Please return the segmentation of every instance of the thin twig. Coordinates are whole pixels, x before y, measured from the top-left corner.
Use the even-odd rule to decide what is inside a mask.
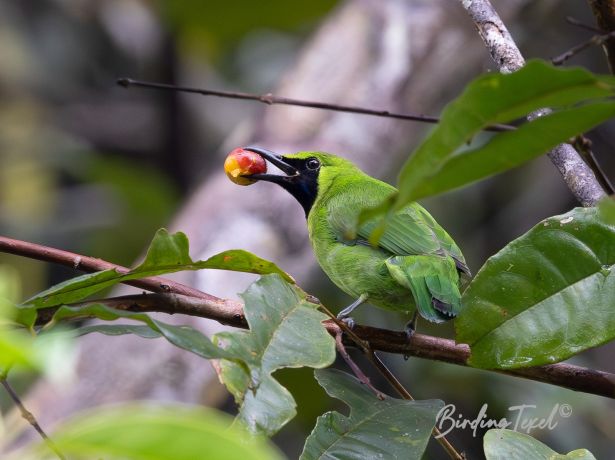
[[[589,24],[584,23],[571,16],[567,16],[565,19],[567,23],[578,27],[595,33],[602,34],[604,33],[604,31],[600,29]]]
[[[511,35],[494,8],[488,0],[474,0],[470,1],[460,0],[461,4],[468,12],[494,61],[501,72],[506,73],[514,72],[524,66],[525,61]],[[562,175],[566,184],[577,200],[584,206],[593,206],[606,195],[596,178],[595,174],[570,144],[560,144],[548,153],[549,158],[558,169]]]
[[[142,280],[134,280],[129,283],[141,288],[165,294],[155,294],[128,296],[105,300],[106,305],[131,311],[176,313],[212,319],[228,325],[243,328],[247,327],[242,304],[236,301],[222,299],[178,283],[162,278],[150,278]],[[429,336],[416,333],[409,342],[404,331],[394,331],[357,325],[352,332],[358,339],[368,343],[373,350],[405,355],[466,366],[470,353],[469,346],[462,344],[457,344],[452,340]],[[568,389],[615,399],[615,374],[563,363],[500,372],[505,374],[563,387]],[[57,249],[0,236],[0,252],[5,252],[76,268],[90,272],[114,268],[119,271],[128,269],[99,259],[88,257]],[[341,328],[333,321],[324,324],[334,337]],[[54,308],[38,310],[38,314],[50,318]],[[75,259],[83,262],[75,264]]]
[[[176,91],[197,94],[205,96],[212,96],[225,98],[256,101],[270,105],[286,105],[320,109],[326,110],[359,114],[435,124],[439,123],[440,119],[437,117],[420,114],[401,113],[391,112],[387,110],[379,110],[355,106],[350,106],[328,103],[275,96],[271,93],[263,94],[258,94],[215,90],[171,85],[159,83],[142,81],[126,78],[121,78],[117,80],[117,84],[127,88],[131,86],[168,91]],[[484,128],[485,131],[499,132],[516,130],[515,126],[503,124],[496,124]]]
[[[592,141],[583,135],[578,135],[571,143],[575,148],[583,157],[586,163],[591,167],[595,174],[597,179],[604,190],[610,195],[615,194],[615,189],[609,178],[597,160],[592,149]]]
[[[360,368],[354,361],[350,356],[343,343],[342,338],[343,332],[340,330],[338,334],[335,335],[335,339],[336,347],[339,353],[350,368],[361,383],[365,385],[375,394],[378,399],[382,400],[386,399],[386,396],[376,388],[374,387],[369,378]]]
[[[593,46],[601,46],[607,41],[612,38],[615,38],[615,31],[600,35],[596,35],[592,37],[586,41],[579,44],[573,47],[556,57],[551,59],[551,63],[556,66],[561,65],[574,56],[587,49]]]
[[[613,8],[613,2],[604,0],[587,0],[590,7],[595,18],[598,29],[600,29],[600,34],[603,34],[611,32],[615,30],[615,8]],[[604,49],[611,73],[615,73],[615,39],[612,39],[605,42],[603,48]]]
[[[339,319],[329,310],[324,305],[320,304],[320,307],[341,330],[336,336],[336,343],[339,336],[341,338],[341,331],[348,335],[353,342],[365,353],[367,358],[398,393],[403,399],[410,400],[415,400],[409,392],[391,371],[387,367],[372,349],[369,343],[363,340],[355,334],[353,330],[343,321]],[[435,426],[432,431],[434,438],[443,448],[452,460],[464,460],[465,457],[461,455],[439,430]]]
[[[18,408],[22,416],[38,433],[44,441],[50,450],[54,452],[57,457],[61,460],[66,460],[66,458],[42,428],[32,413],[28,411],[19,397],[5,377],[0,377],[0,384],[2,384],[8,394]]]

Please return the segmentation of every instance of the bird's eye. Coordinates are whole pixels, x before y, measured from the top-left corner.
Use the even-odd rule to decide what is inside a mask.
[[[311,170],[317,170],[320,166],[321,165],[320,161],[316,158],[309,158],[306,163],[306,167]]]

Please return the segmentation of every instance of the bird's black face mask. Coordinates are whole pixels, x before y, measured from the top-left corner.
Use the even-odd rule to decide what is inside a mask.
[[[309,157],[304,159],[292,158],[287,158],[267,150],[255,147],[247,147],[243,149],[256,153],[283,171],[287,175],[259,174],[253,174],[249,176],[252,179],[266,181],[278,184],[285,189],[296,198],[303,208],[307,217],[312,206],[316,198],[318,189],[318,176],[321,165],[319,160],[315,157]]]

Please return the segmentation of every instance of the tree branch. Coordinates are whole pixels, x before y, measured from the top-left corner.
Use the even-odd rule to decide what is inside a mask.
[[[477,28],[479,33],[497,66],[501,72],[508,73],[518,70],[526,63],[508,30],[491,4],[488,0],[461,0],[462,5],[466,9]],[[582,159],[573,147],[568,144],[560,144],[548,153],[549,158],[561,173],[568,187],[578,201],[584,206],[593,206],[606,195],[591,169]],[[530,121],[536,116],[527,117]]]
[[[270,93],[264,94],[258,94],[215,90],[200,88],[187,87],[135,80],[128,78],[121,78],[117,80],[117,84],[126,88],[133,86],[137,87],[167,91],[177,91],[202,95],[203,96],[212,96],[233,99],[257,101],[270,105],[287,105],[367,115],[388,118],[436,124],[441,120],[437,117],[420,114],[401,113],[391,112],[387,110],[378,110],[362,107],[312,101],[276,96]],[[515,126],[503,124],[495,124],[484,128],[485,131],[499,132],[516,130]]]
[[[89,302],[101,302],[111,307],[123,310],[139,312],[161,312],[171,314],[183,314],[215,320],[228,325],[241,328],[247,328],[242,303],[227,299],[222,299],[160,277],[129,281],[125,283],[156,293],[125,296]],[[394,331],[358,325],[352,330],[360,339],[368,342],[371,349],[386,352],[411,356],[465,366],[470,354],[470,348],[464,344],[457,344],[452,340],[415,333],[409,341],[404,331]],[[615,374],[563,363],[508,371],[497,371],[506,374],[559,386],[565,388],[615,399]],[[0,237],[0,251],[80,269],[89,272],[111,269],[126,272],[127,268],[98,259],[44,246],[4,237]],[[44,323],[52,317],[56,308],[52,307],[39,310],[39,323]],[[340,332],[339,326],[331,321],[326,321],[325,325],[330,334],[334,336]],[[350,340],[347,344],[352,345]]]
[[[596,19],[596,22],[599,28],[603,33],[607,33],[615,31],[615,3],[611,0],[587,0]],[[611,71],[611,73],[615,73],[615,38],[611,37],[603,45]]]
[[[248,328],[242,309],[243,305],[239,302],[220,300],[234,307],[227,310],[209,302],[177,294],[140,294],[90,301],[71,306],[82,306],[93,303],[101,303],[120,310],[136,312],[161,312],[171,314],[182,314],[215,320],[228,325],[240,328]],[[356,325],[352,331],[361,340],[365,341],[372,350],[410,356],[464,366],[468,366],[467,361],[470,356],[470,347],[465,344],[456,344],[453,340],[415,333],[409,341],[405,331],[396,331],[367,326]],[[615,399],[615,374],[563,363],[506,371],[496,371],[505,374],[559,386],[565,388]],[[40,309],[37,324],[43,324],[51,318],[57,307]],[[332,319],[324,322],[325,326],[331,335],[335,337],[342,330]],[[345,338],[344,344],[355,346],[352,340]]]
[[[4,388],[19,410],[21,415],[37,432],[51,451],[61,460],[67,460],[66,458],[55,444],[49,437],[40,425],[32,412],[28,411],[18,395],[5,377],[0,377],[0,383]]]
[[[600,46],[605,44],[606,42],[615,38],[615,30],[605,34],[595,35],[589,39],[575,46],[555,57],[551,59],[551,63],[556,66],[561,65],[574,56],[589,48],[593,46]]]

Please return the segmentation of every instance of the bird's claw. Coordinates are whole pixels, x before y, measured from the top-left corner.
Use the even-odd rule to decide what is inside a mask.
[[[415,328],[413,324],[409,323],[405,328],[404,331],[408,342],[410,341],[415,334],[416,332]]]
[[[355,320],[351,317],[339,315],[337,318],[337,319],[341,321],[351,330],[353,330],[356,324]]]

